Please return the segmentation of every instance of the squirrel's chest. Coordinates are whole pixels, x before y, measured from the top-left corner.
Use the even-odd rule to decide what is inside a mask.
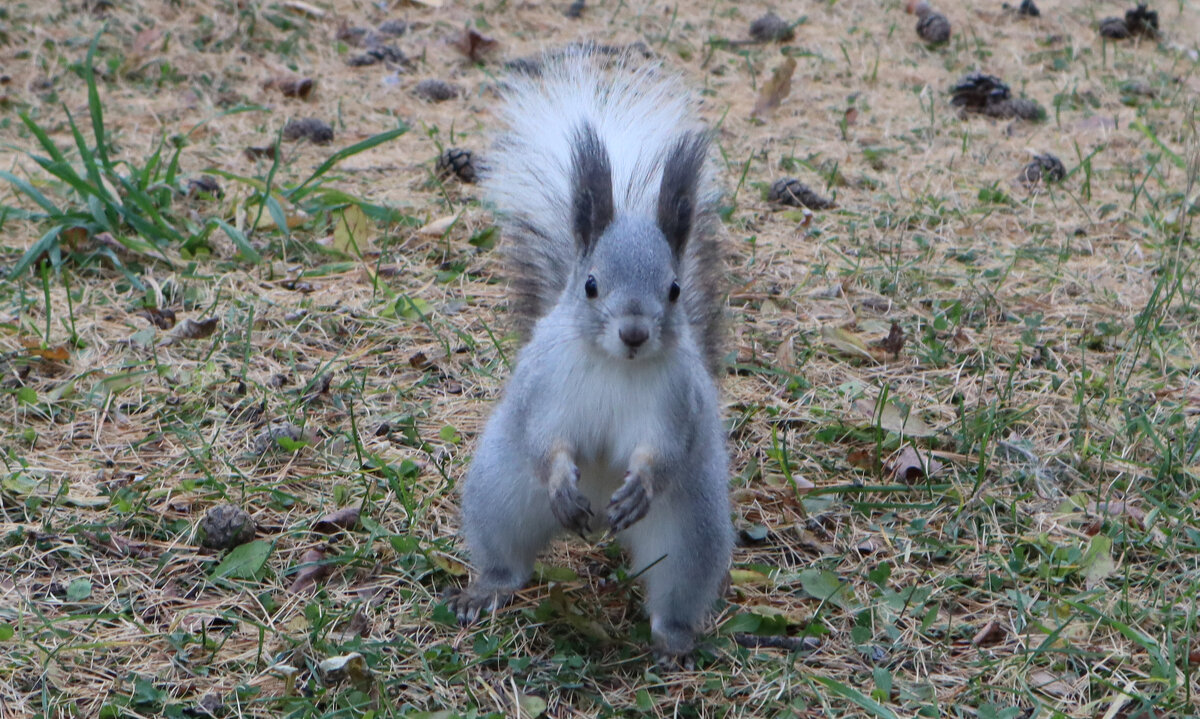
[[[572,446],[580,463],[602,466],[624,467],[635,449],[640,446],[655,446],[668,434],[671,414],[671,398],[679,394],[672,384],[670,373],[653,368],[638,368],[634,371],[622,368],[611,369],[602,365],[584,365],[571,368],[554,382],[556,399],[545,417],[544,429]]]

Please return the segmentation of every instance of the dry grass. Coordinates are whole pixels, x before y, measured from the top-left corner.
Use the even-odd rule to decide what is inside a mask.
[[[223,199],[173,198],[168,212],[178,226],[216,216],[246,230],[258,215],[253,178],[286,187],[308,176],[333,151],[407,123],[410,132],[339,163],[324,182],[391,215],[371,224],[378,256],[363,264],[327,249],[344,197],[322,196],[286,237],[269,220],[248,238],[265,262],[253,264],[218,230],[197,246],[105,260],[96,238],[0,287],[3,462],[0,507],[0,716],[199,716],[202,696],[216,697],[225,716],[426,716],[422,710],[547,715],[1090,717],[1170,717],[1196,714],[1200,450],[1195,210],[1198,8],[1186,2],[1158,5],[1165,37],[1101,44],[1095,22],[1126,9],[1114,3],[1043,2],[1041,19],[1020,19],[993,2],[946,3],[955,36],[943,50],[922,47],[900,3],[857,0],[775,8],[799,26],[782,51],[797,58],[793,93],[766,122],[749,119],[758,89],[783,58],[780,45],[730,45],[767,6],[729,2],[590,2],[579,21],[563,16],[566,1],[392,6],[352,3],[207,2],[82,4],[15,3],[0,10],[0,162],[65,207],[86,207],[29,159],[44,153],[17,113],[26,113],[78,165],[65,108],[91,138],[84,67],[89,42],[102,29],[93,63],[114,155],[141,169],[161,138],[185,138],[177,186],[211,167],[249,180],[222,178]],[[483,150],[501,61],[583,38],[614,44],[644,41],[703,91],[703,114],[716,126],[729,189],[731,371],[726,381],[738,526],[746,530],[728,604],[695,672],[657,673],[643,650],[648,632],[616,548],[563,543],[546,557],[543,576],[490,624],[465,630],[445,622],[438,595],[463,580],[453,491],[514,346],[503,334],[503,293],[474,186],[436,181],[432,164],[442,146]],[[270,554],[260,571],[221,577],[221,555],[198,548],[192,529],[209,508],[228,501],[248,509]],[[957,116],[946,90],[972,69],[996,74],[1049,111],[1042,124]],[[410,70],[348,66],[338,28],[408,20],[410,32],[389,41],[414,60]],[[765,187],[789,174],[838,200],[810,224],[765,202]],[[327,119],[337,133],[332,147],[283,141],[280,166],[244,156],[244,147],[270,145],[289,116]],[[7,214],[1,262],[12,266],[53,224]],[[209,337],[171,340],[141,312],[152,307],[218,323]],[[320,660],[359,651],[372,670],[364,682],[323,685],[313,673]],[[932,477],[905,483],[885,463],[909,441],[944,464]],[[1032,151],[1057,154],[1070,173],[1062,185],[1029,187],[1016,180]],[[500,42],[497,52],[473,66],[446,40],[470,23]],[[306,446],[254,451],[272,421],[304,427]],[[429,76],[457,83],[462,97],[439,105],[414,99],[410,88]],[[816,650],[744,649],[733,636],[817,637]],[[322,514],[361,505],[360,526],[333,536],[312,530]],[[293,73],[318,80],[311,98],[286,98],[268,82]],[[899,356],[851,346],[884,338],[895,321],[908,337]],[[288,590],[314,556],[328,571],[312,588]],[[37,209],[6,182],[0,206]],[[417,228],[452,215],[458,222],[441,234]],[[903,408],[922,421],[897,434]]]

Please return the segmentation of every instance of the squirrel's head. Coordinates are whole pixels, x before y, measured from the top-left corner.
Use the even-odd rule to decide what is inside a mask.
[[[614,216],[612,175],[608,152],[593,127],[584,124],[574,142],[572,215],[574,235],[581,260],[565,291],[584,319],[583,333],[604,355],[621,360],[649,360],[674,347],[687,320],[683,298],[684,279],[681,275],[684,253],[695,219],[696,195],[708,146],[705,134],[684,132],[664,153],[662,177],[653,218],[627,215]]]

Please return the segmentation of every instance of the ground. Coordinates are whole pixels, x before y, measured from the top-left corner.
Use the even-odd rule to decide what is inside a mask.
[[[566,2],[482,2],[23,0],[0,7],[0,262],[9,276],[0,287],[0,716],[537,716],[1172,717],[1196,714],[1200,519],[1200,360],[1196,259],[1200,7],[1159,1],[1160,35],[1104,41],[1096,27],[1128,5],[1046,0],[1035,18],[991,0],[945,3],[951,41],[929,48],[915,35],[916,17],[894,0],[787,3],[590,1],[572,18]],[[466,581],[454,492],[517,345],[507,328],[498,236],[476,186],[434,172],[438,154],[454,146],[485,156],[505,61],[580,40],[645,47],[693,87],[714,134],[725,188],[729,354],[723,379],[739,540],[730,590],[692,669],[660,669],[649,658],[636,584],[616,547],[564,541],[546,555],[533,585],[490,621],[464,630],[448,620],[442,593]],[[974,70],[996,75],[1045,112],[1039,121],[959,113],[949,89]],[[211,508],[241,506],[255,522],[255,540],[230,551],[203,548],[197,526]],[[812,214],[768,200],[771,183],[790,176],[835,203]],[[794,28],[790,40],[749,44],[749,24],[771,8]],[[280,137],[291,117],[329,122],[329,144]],[[1062,159],[1062,181],[1024,181],[1023,167],[1046,152]],[[436,104],[413,93],[428,78],[453,83],[458,96]],[[754,112],[793,58],[790,94]],[[399,36],[377,30],[388,19],[409,23]],[[347,62],[373,49],[376,65]]]

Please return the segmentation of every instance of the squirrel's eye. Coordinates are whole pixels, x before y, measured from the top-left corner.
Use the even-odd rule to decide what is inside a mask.
[[[590,299],[595,299],[598,295],[598,285],[593,275],[589,275],[585,283],[585,290],[586,296]]]
[[[669,299],[672,303],[679,299],[680,293],[680,287],[677,282],[673,282],[670,288],[669,293]]]

